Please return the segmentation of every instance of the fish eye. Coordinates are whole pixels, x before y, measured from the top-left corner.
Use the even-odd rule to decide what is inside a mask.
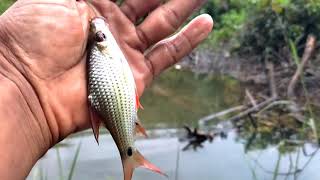
[[[100,42],[102,42],[106,40],[106,35],[100,31],[96,33],[95,36],[95,41]]]
[[[133,151],[131,147],[130,146],[127,150],[127,154],[129,157],[133,155]]]

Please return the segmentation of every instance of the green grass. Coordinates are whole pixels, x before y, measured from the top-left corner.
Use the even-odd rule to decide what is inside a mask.
[[[278,158],[275,168],[273,175],[273,180],[277,180],[278,174],[279,176],[279,171],[281,159],[281,153],[279,153],[278,156]]]
[[[56,150],[58,164],[59,172],[59,179],[62,180],[64,179],[63,173],[63,169],[61,157],[59,147],[57,147]]]
[[[58,174],[59,178],[56,179],[61,180],[72,180],[74,176],[81,148],[82,142],[80,141],[76,148],[72,162],[69,168],[70,169],[62,169],[64,168],[62,162],[60,151],[61,146],[56,146],[54,147],[56,151],[58,167]],[[47,180],[48,178],[48,172],[47,174],[48,169],[44,169],[40,164],[33,174],[31,178],[33,180]],[[63,173],[68,170],[67,174]],[[65,176],[66,175],[68,176]]]
[[[81,143],[82,145],[81,141],[78,145],[78,146],[76,150],[75,155],[72,162],[72,165],[71,165],[69,173],[68,178],[67,180],[72,180],[73,174],[74,176],[75,169],[77,162],[81,147]]]
[[[1,0],[0,7],[0,14],[1,14],[12,4],[13,4],[14,1],[12,0]]]

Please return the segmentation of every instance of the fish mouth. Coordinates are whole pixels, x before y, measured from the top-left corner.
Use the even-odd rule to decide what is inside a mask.
[[[103,17],[99,17],[101,16],[97,17],[96,17],[90,20],[90,31],[93,33],[97,33],[95,32],[101,31],[107,27],[106,19]]]
[[[95,42],[98,43],[98,44],[106,41],[106,35],[108,28],[107,24],[104,17],[100,17],[95,17],[94,18],[90,20],[90,29],[89,38],[91,42],[89,43],[91,44]]]
[[[93,23],[95,22],[100,21],[106,22],[106,18],[105,18],[101,16],[97,16],[93,18],[89,21]]]

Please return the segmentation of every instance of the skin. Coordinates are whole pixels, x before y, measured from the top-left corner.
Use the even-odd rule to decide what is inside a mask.
[[[98,12],[106,18],[114,35],[128,60],[134,74],[139,94],[140,96],[154,78],[167,68],[174,64],[187,54],[207,37],[213,26],[212,20],[207,14],[197,18],[171,38],[165,39],[177,30],[186,19],[202,2],[198,0],[171,0],[164,4],[157,0],[148,0],[148,4],[143,0],[126,0],[120,7],[108,0],[93,0],[91,6],[85,0],[19,0],[0,17],[0,94],[0,148],[0,179],[23,179],[27,176],[37,160],[43,156],[51,147],[71,134],[90,127],[88,108],[87,104],[86,49],[89,21]],[[149,13],[149,16],[141,23],[137,25],[137,20]]]

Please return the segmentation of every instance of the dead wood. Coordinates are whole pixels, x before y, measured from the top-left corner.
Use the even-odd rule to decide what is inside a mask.
[[[241,105],[242,106],[238,106],[230,108],[220,112],[211,114],[202,118],[198,121],[200,126],[203,125],[207,124],[207,122],[214,119],[228,114],[245,109],[245,106]]]
[[[249,108],[235,116],[234,116],[231,118],[226,121],[236,121],[245,117],[245,116],[249,116],[247,115],[251,113],[256,113],[271,103],[277,99],[276,97],[271,97],[273,98],[270,98],[256,105],[258,106]]]
[[[295,93],[295,89],[297,85],[299,79],[302,75],[304,68],[309,60],[315,48],[316,40],[315,36],[309,34],[306,45],[302,59],[302,61],[301,63],[297,65],[297,69],[290,82],[287,89],[287,95],[289,99],[293,99],[296,97]]]
[[[276,87],[275,78],[274,68],[274,64],[271,62],[267,62],[266,64],[268,71],[269,85],[271,93],[271,97],[277,97],[278,95]]]
[[[249,99],[252,105],[252,106],[256,107],[257,105],[256,101],[248,89],[245,90],[246,94],[246,95]]]

